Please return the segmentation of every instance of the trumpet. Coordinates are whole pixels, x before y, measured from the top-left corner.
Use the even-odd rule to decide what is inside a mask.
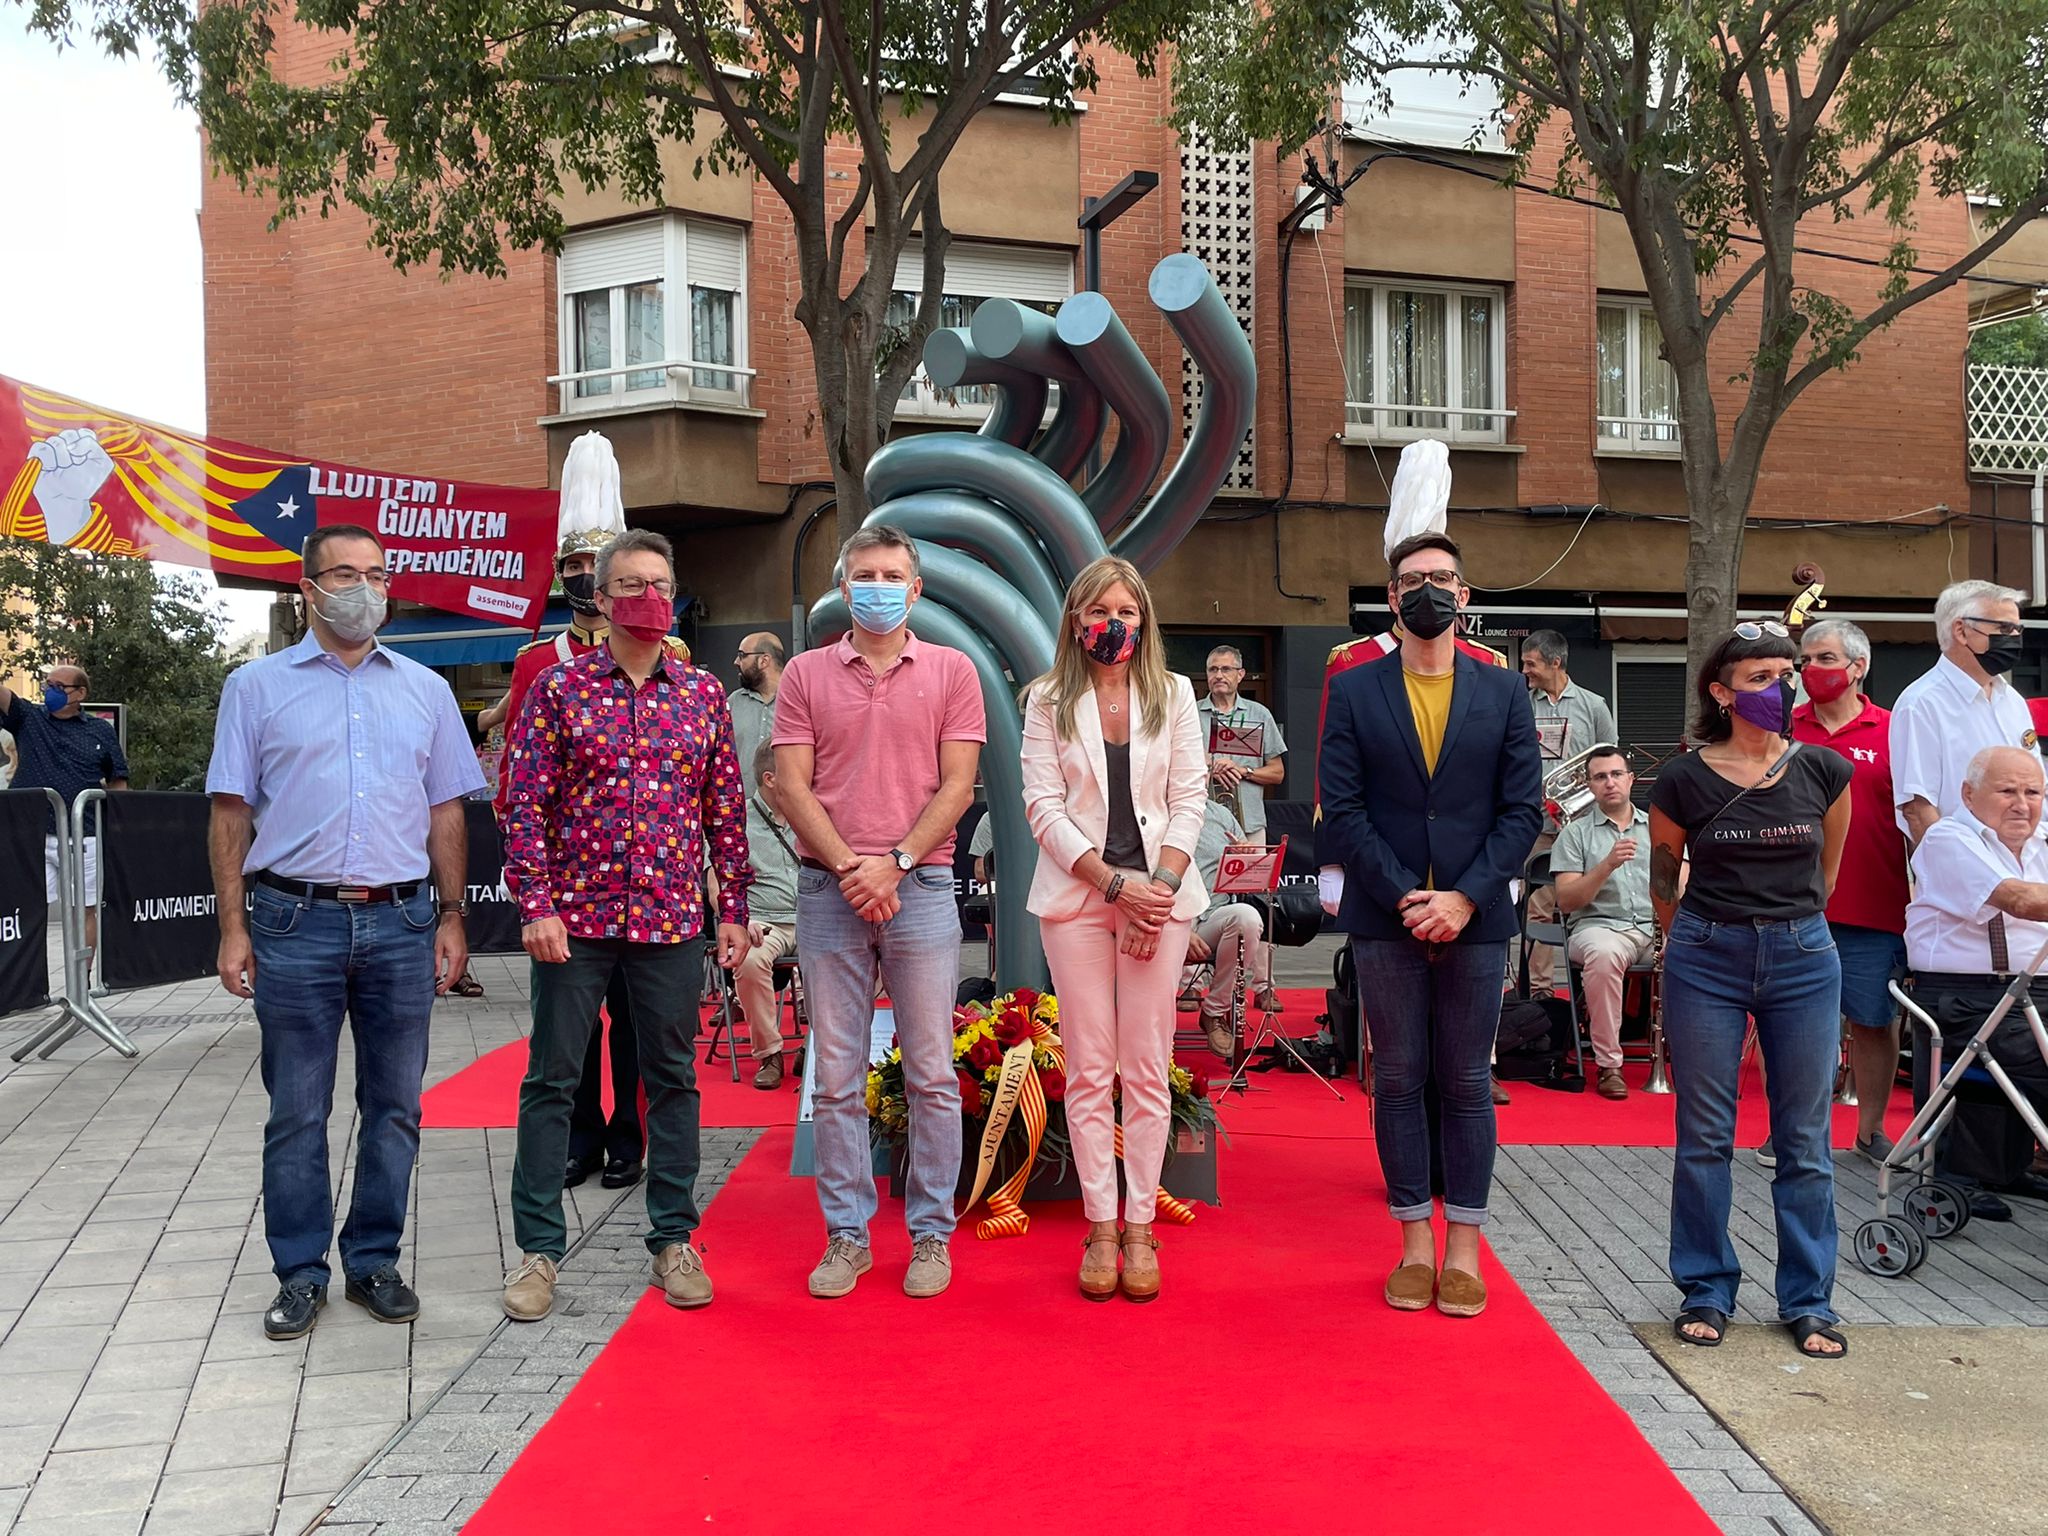
[[[1607,743],[1594,745],[1559,763],[1546,774],[1543,785],[1544,809],[1549,820],[1560,828],[1592,807],[1595,801],[1586,764],[1589,757]]]

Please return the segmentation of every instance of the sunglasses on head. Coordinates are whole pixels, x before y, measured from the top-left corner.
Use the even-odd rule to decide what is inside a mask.
[[[1764,621],[1746,621],[1736,624],[1733,629],[1734,635],[1746,641],[1756,641],[1768,635],[1777,638],[1789,638],[1790,631],[1785,625],[1776,621],[1766,620]]]

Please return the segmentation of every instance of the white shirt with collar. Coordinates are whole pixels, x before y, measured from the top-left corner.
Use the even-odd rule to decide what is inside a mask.
[[[1994,832],[1961,807],[1934,824],[1911,855],[1915,891],[1906,914],[1906,937],[1909,965],[1917,971],[1983,975],[1994,972],[1989,933],[1990,920],[2002,914],[1988,903],[1991,893],[2006,879],[2048,883],[2048,843],[2037,836],[2028,839],[2022,856],[2015,857]],[[2048,924],[2004,914],[2009,971],[2025,969],[2048,938]]]
[[[1957,813],[1961,807],[1961,790],[1969,763],[1979,751],[1991,746],[2012,746],[2039,751],[2027,703],[2003,676],[1994,678],[1988,691],[1946,655],[1904,690],[1892,710],[1889,738],[1895,805],[1901,807],[1917,797],[1926,799],[1943,818]],[[1897,817],[1901,830],[1908,830],[1902,813]]]

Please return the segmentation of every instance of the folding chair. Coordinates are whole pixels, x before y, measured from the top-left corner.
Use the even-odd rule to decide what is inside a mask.
[[[1644,1005],[1639,1017],[1645,1025],[1645,1042],[1652,1073],[1644,1091],[1652,1093],[1669,1093],[1670,1089],[1661,1020],[1661,966],[1654,954],[1650,960],[1628,966],[1625,978],[1645,977],[1643,993]],[[1583,1006],[1582,966],[1570,960],[1565,924],[1529,923],[1525,926],[1530,943],[1551,943],[1566,957],[1570,1006],[1574,1036],[1574,1064],[1582,1074],[1591,1060],[1589,1022]],[[1622,1026],[1625,1033],[1635,1021],[1627,1009],[1625,989]],[[1631,1055],[1624,1043],[1624,1057]]]
[[[771,976],[778,1029],[785,1012],[789,1015],[796,1044],[790,1069],[784,1076],[801,1082],[809,1031],[808,1007],[796,956],[792,953],[779,957],[772,966]],[[737,999],[736,980],[732,972],[706,961],[716,973],[720,1013],[711,1026],[704,1059],[707,1065],[714,1063],[722,1040],[726,1051],[732,1080],[739,1082],[736,1027],[742,1016]]]

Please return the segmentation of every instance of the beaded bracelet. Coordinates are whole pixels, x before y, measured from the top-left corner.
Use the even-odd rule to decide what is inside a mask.
[[[1104,890],[1104,898],[1107,903],[1114,905],[1125,882],[1125,876],[1121,873],[1115,873],[1111,878]]]

